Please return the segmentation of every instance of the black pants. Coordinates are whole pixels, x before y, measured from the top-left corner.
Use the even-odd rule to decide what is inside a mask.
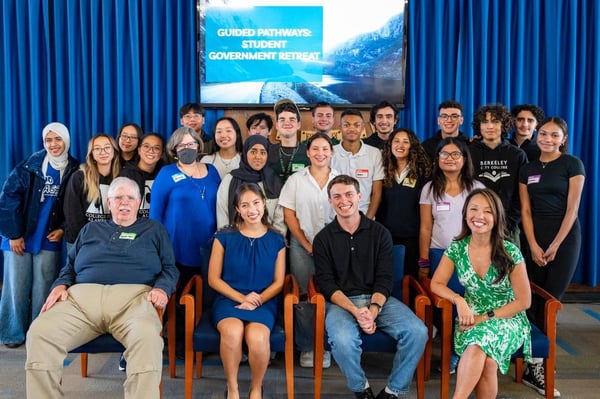
[[[527,260],[527,269],[530,280],[540,286],[558,299],[561,300],[570,283],[578,263],[581,246],[581,227],[577,219],[565,239],[559,247],[554,260],[541,268],[530,259]],[[541,248],[545,250],[554,239],[560,227],[563,218],[540,218],[534,220],[534,233],[537,241]],[[528,313],[532,321],[539,326],[543,326],[544,314],[544,306],[542,298],[539,298],[532,301],[532,307]]]

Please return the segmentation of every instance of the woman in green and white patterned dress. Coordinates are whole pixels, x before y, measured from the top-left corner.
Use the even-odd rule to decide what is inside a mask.
[[[530,325],[525,313],[531,302],[531,292],[523,257],[518,248],[509,241],[504,240],[505,218],[501,201],[495,193],[488,189],[475,189],[468,195],[463,208],[462,231],[447,249],[432,279],[431,286],[434,293],[451,301],[457,308],[458,315],[454,337],[455,349],[461,357],[458,366],[454,399],[467,398],[474,390],[477,398],[495,398],[498,390],[497,369],[506,374],[509,368],[511,355],[523,346],[526,359],[531,358]],[[460,282],[465,288],[465,294],[463,298],[446,286],[455,269]]]

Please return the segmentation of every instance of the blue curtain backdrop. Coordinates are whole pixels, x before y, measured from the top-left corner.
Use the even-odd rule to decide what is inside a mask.
[[[156,131],[167,137],[179,124],[178,109],[183,103],[197,100],[196,26],[196,1],[190,0],[3,0],[1,4],[0,61],[0,182],[4,180],[15,164],[42,146],[41,130],[48,121],[62,121],[69,127],[72,135],[72,154],[83,160],[88,138],[101,131],[114,134],[122,123],[132,121],[141,124],[145,131]],[[570,126],[569,144],[572,152],[585,162],[587,175],[580,214],[584,235],[581,262],[573,281],[595,286],[598,282],[598,226],[598,164],[600,121],[597,102],[600,97],[600,6],[596,0],[408,0],[408,57],[407,62],[406,105],[400,116],[400,124],[414,129],[424,139],[436,131],[437,103],[447,99],[456,99],[465,106],[465,131],[469,133],[473,110],[484,103],[501,102],[510,107],[524,102],[540,104],[549,115],[561,115]],[[208,132],[222,110],[208,114]]]

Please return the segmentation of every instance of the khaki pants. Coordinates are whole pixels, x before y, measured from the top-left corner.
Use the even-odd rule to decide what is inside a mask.
[[[111,285],[89,284],[76,284],[68,289],[69,296],[66,301],[58,302],[47,311],[34,320],[27,334],[26,386],[28,398],[34,399],[45,398],[61,398],[63,394],[61,383],[63,363],[69,351],[84,344],[105,333],[110,333],[127,348],[124,354],[127,361],[127,378],[124,384],[124,397],[130,399],[135,398],[144,399],[159,398],[159,387],[162,370],[162,354],[163,342],[160,336],[161,324],[154,306],[146,299],[151,287],[144,285],[127,284]]]

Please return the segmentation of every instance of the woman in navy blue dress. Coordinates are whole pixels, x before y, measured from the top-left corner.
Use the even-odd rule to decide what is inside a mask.
[[[237,375],[242,354],[242,344],[244,339],[248,348],[248,359],[252,375],[249,399],[262,398],[262,382],[268,365],[270,354],[269,336],[276,318],[278,303],[278,296],[283,287],[285,272],[285,242],[283,236],[270,228],[266,207],[266,198],[256,183],[242,183],[235,192],[234,199],[235,212],[234,225],[216,233],[209,264],[208,283],[217,293],[213,306],[214,322],[221,335],[220,352],[227,381],[226,399],[239,399]]]

